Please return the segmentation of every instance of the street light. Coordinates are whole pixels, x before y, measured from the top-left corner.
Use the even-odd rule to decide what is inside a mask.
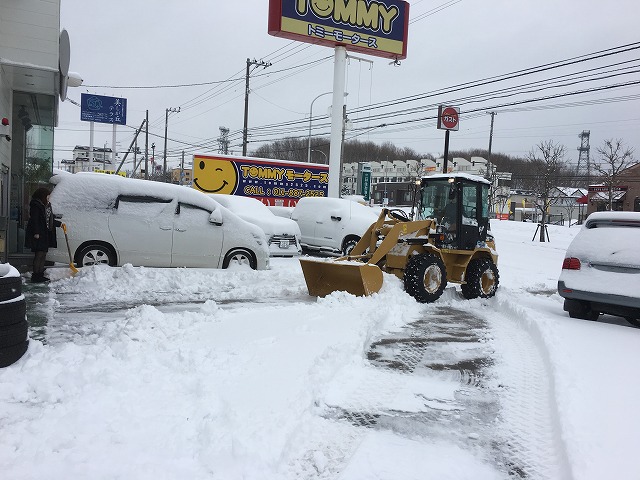
[[[309,123],[308,144],[308,149],[307,162],[310,163],[311,161],[311,139],[312,119],[312,115],[313,105],[316,100],[323,96],[333,94],[333,92],[326,92],[324,93],[319,95],[312,100],[310,107]],[[346,91],[344,95],[345,98],[348,94]]]
[[[311,150],[311,152],[315,152],[320,153],[324,156],[325,162],[325,164],[328,164],[328,159],[327,154],[320,150]]]

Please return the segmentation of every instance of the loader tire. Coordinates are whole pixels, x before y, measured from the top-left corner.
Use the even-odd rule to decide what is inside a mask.
[[[432,254],[421,254],[412,256],[407,263],[404,274],[404,287],[406,292],[413,297],[420,303],[428,303],[436,301],[442,294],[447,284],[447,277],[446,268],[440,257]]]
[[[473,260],[468,264],[465,275],[466,283],[461,285],[462,293],[466,299],[483,298],[489,298],[494,296],[498,287],[499,281],[499,274],[496,266],[489,258],[478,258]]]

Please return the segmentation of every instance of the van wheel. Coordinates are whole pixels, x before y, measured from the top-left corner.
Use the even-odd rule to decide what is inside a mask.
[[[241,266],[245,265],[255,270],[257,268],[256,261],[253,255],[250,251],[243,249],[235,249],[226,254],[223,263],[223,268],[226,269],[232,266]]]
[[[479,258],[473,260],[468,264],[465,275],[465,279],[466,283],[461,285],[462,293],[466,299],[483,298],[489,298],[494,296],[498,287],[499,281],[499,274],[496,265],[490,260],[486,258]]]
[[[412,256],[407,263],[404,274],[404,283],[405,291],[421,303],[428,303],[436,301],[442,294],[447,284],[447,277],[446,268],[440,257],[429,253]]]
[[[347,254],[348,256],[357,244],[361,238],[354,236],[351,237],[348,237],[344,240],[342,250],[343,255],[347,256]]]
[[[102,265],[115,266],[116,264],[115,255],[111,248],[98,244],[89,244],[79,251],[76,258],[76,264],[80,267],[92,266],[102,264]]]
[[[599,318],[600,312],[592,310],[591,305],[589,302],[570,299],[564,299],[564,310],[568,312],[570,317],[571,318],[595,321]]]

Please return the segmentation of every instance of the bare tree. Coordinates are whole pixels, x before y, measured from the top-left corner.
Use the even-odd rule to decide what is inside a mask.
[[[625,147],[621,139],[614,140],[610,139],[604,141],[603,146],[595,149],[600,157],[599,161],[594,162],[593,167],[597,173],[601,175],[602,183],[607,187],[608,193],[608,209],[613,210],[613,194],[614,188],[620,184],[620,173],[635,163],[633,156],[633,150]]]
[[[545,242],[546,233],[547,215],[549,208],[558,198],[551,195],[551,191],[555,185],[557,176],[566,168],[566,162],[564,159],[565,151],[565,147],[550,140],[541,142],[532,149],[528,156],[528,163],[536,173],[531,180],[531,186],[536,195],[536,207],[541,211],[540,236],[540,242]]]

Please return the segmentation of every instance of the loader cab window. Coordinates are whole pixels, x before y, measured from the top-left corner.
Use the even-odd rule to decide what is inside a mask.
[[[449,198],[450,184],[446,179],[440,180],[429,181],[422,190],[421,201],[419,207],[418,219],[434,219],[441,221],[445,214],[446,207],[452,202]]]

